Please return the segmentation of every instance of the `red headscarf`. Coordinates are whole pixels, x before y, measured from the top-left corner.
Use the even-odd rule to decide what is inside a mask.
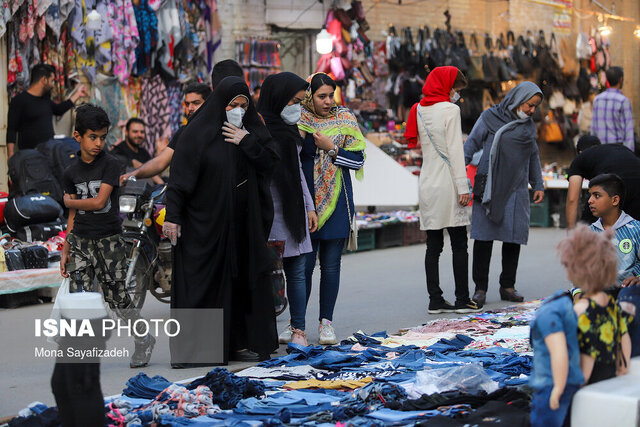
[[[435,67],[428,75],[422,90],[423,96],[419,103],[421,106],[429,106],[441,102],[450,102],[450,92],[453,87],[454,83],[459,71],[456,67],[450,66]],[[404,136],[407,139],[409,148],[415,148],[417,145],[418,134],[417,127],[417,103],[412,106],[407,122]]]

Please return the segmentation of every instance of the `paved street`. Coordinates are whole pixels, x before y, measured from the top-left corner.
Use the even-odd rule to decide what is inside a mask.
[[[354,254],[343,257],[342,282],[334,317],[334,325],[339,338],[344,338],[359,329],[369,333],[385,330],[392,334],[401,328],[417,325],[440,316],[428,316],[427,311],[427,297],[424,273],[424,245],[416,245]],[[37,400],[49,405],[55,404],[49,384],[54,361],[42,358],[33,363],[34,343],[34,318],[46,318],[50,312],[52,303],[0,311],[0,336],[2,352],[0,359],[0,418],[12,415],[31,402]],[[517,287],[527,299],[540,298],[568,285],[564,272],[556,256],[556,245],[566,234],[564,230],[550,229],[532,229],[529,244],[521,250]],[[161,338],[157,344],[150,365],[142,370],[150,376],[161,375],[173,381],[202,375],[210,369],[171,370],[169,366],[168,340]],[[121,392],[126,380],[138,372],[120,361],[108,360],[102,364],[102,389],[105,396]],[[495,244],[493,254],[489,292],[487,298],[487,309],[505,306],[498,298],[498,276],[500,272],[500,244]],[[446,298],[453,302],[453,276],[449,243],[445,241],[445,251],[441,259],[441,278]],[[307,336],[311,344],[317,343],[318,287],[319,274],[316,274],[314,291],[307,314]],[[168,310],[168,305],[159,303],[149,294],[143,315],[147,318],[160,315]],[[114,342],[119,347],[133,348],[132,339],[121,338]],[[288,324],[288,312],[278,318],[279,332]],[[231,365],[230,369],[240,368],[244,365]]]

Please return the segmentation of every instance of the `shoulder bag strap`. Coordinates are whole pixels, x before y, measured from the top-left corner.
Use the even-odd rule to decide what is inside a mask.
[[[451,167],[450,161],[444,153],[442,153],[435,143],[431,133],[424,120],[420,111],[420,107],[418,105],[417,109],[418,115],[420,118],[426,131],[430,141],[433,146],[435,150],[438,154],[449,167]]]

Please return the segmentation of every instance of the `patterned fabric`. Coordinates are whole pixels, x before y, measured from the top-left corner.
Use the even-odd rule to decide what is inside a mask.
[[[171,132],[171,135],[174,135],[182,124],[182,94],[181,85],[177,82],[172,82],[167,85],[167,105],[169,116],[169,124]]]
[[[622,336],[628,332],[628,324],[633,318],[622,311],[611,296],[608,296],[608,304],[604,307],[599,305],[591,299],[589,299],[589,305],[585,312],[578,316],[578,339],[581,353],[588,355],[594,358],[596,363],[601,363],[610,364],[616,361],[618,346],[620,345]]]
[[[626,277],[635,276],[640,276],[640,220],[639,222],[623,211],[613,227],[615,231],[612,242],[616,248],[618,259],[618,275],[617,280],[619,285]],[[597,232],[605,232],[600,218],[595,223],[591,225],[591,229]]]
[[[94,86],[94,95],[92,98],[92,102],[100,106],[106,111],[110,121],[113,125],[107,136],[106,143],[107,147],[111,147],[114,143],[123,139],[122,129],[116,125],[120,121],[126,121],[129,117],[126,110],[124,97],[119,83],[116,78],[98,74]]]
[[[135,51],[136,57],[136,70],[139,75],[143,74],[151,65],[151,60],[152,54],[156,49],[158,38],[158,33],[157,28],[158,24],[157,19],[155,14],[149,5],[148,0],[141,0],[138,5],[134,5],[134,10],[139,36],[139,42],[136,47]]]
[[[315,113],[310,86],[306,92],[305,99],[302,103],[302,116],[298,124],[299,129],[311,134],[319,132],[331,138],[340,149],[347,151],[364,151],[366,144],[364,137],[361,132],[356,118],[350,110],[344,107],[334,106],[327,117],[321,117]],[[318,228],[322,227],[334,211],[342,188],[342,171],[333,161],[332,157],[322,150],[318,150],[314,162],[314,182],[316,210],[319,220]],[[361,167],[356,173],[356,177],[360,180],[363,176],[363,171]],[[313,75],[306,80],[312,80]]]
[[[593,105],[593,111],[591,127],[591,133],[597,136],[603,144],[608,143],[621,143],[631,150],[635,151],[634,140],[634,126],[631,105],[629,99],[618,89],[610,89],[596,96]]]
[[[155,151],[155,141],[164,137],[170,137],[169,117],[167,93],[167,89],[163,81],[158,74],[150,79],[143,79],[140,103],[141,107],[140,116],[146,123],[146,127],[147,143],[145,147],[149,153],[153,154]]]
[[[133,6],[131,0],[114,0],[109,2],[109,23],[111,27],[112,35],[112,39],[113,73],[123,85],[126,83],[136,63],[136,47],[139,41],[139,36],[137,24]]]
[[[96,276],[102,288],[105,300],[111,308],[127,309],[132,308],[132,301],[125,287],[126,269],[126,247],[121,235],[117,234],[109,237],[94,240],[77,236],[72,232],[66,237],[70,247],[70,260],[66,267],[71,279],[70,286],[70,292],[88,292],[93,291],[93,281]]]

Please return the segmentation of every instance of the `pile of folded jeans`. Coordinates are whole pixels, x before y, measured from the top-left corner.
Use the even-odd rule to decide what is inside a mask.
[[[527,425],[531,391],[526,386],[532,367],[532,352],[528,342],[528,326],[540,301],[535,301],[501,310],[472,314],[456,319],[440,319],[391,335],[384,332],[369,334],[359,331],[338,345],[329,347],[288,345],[288,354],[235,373],[219,368],[188,384],[175,384],[160,376],[149,377],[143,373],[130,378],[119,399],[106,402],[107,424],[115,426],[136,425],[182,426],[199,424],[220,425],[312,426],[316,425],[363,426],[419,425],[434,426],[458,426],[475,423],[488,417],[508,426]],[[24,416],[32,416],[47,409],[42,405],[25,412]]]

